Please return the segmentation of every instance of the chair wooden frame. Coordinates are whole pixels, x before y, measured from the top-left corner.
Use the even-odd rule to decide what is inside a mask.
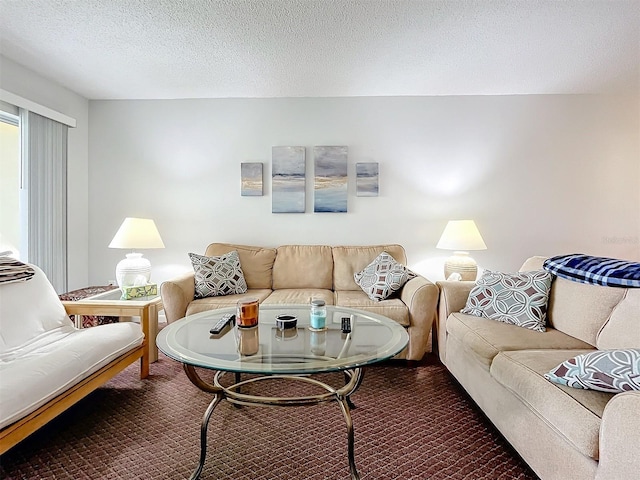
[[[95,390],[140,358],[141,368],[140,378],[147,378],[149,371],[149,318],[141,318],[141,325],[144,335],[143,344],[123,354],[46,403],[30,414],[3,428],[0,432],[0,455],[4,453]],[[82,314],[82,311],[76,311],[72,305],[64,304],[68,314]]]

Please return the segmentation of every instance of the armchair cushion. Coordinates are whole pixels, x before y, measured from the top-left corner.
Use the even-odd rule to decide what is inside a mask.
[[[189,253],[190,258],[194,269],[195,293],[195,298],[204,298],[214,296],[221,296],[233,294],[241,294],[247,292],[247,286],[241,266],[237,251],[233,251],[219,256],[210,257]]]

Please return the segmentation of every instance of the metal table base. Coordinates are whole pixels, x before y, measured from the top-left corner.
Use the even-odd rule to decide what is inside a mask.
[[[235,383],[226,387],[220,384],[220,379],[228,372],[216,371],[212,383],[208,383],[201,378],[192,365],[183,364],[184,369],[191,382],[200,389],[214,395],[202,419],[200,437],[201,446],[199,464],[192,474],[190,480],[198,480],[205,464],[207,445],[207,431],[210,418],[217,405],[224,399],[235,405],[254,406],[298,406],[313,405],[333,401],[338,402],[347,425],[348,455],[351,476],[351,480],[359,480],[359,476],[354,459],[354,430],[350,410],[353,406],[349,397],[355,392],[362,382],[363,372],[361,368],[344,370],[346,383],[343,387],[336,389],[325,383],[307,376],[285,375],[268,375],[240,381],[239,375],[235,376]],[[295,397],[271,397],[250,395],[241,393],[241,388],[252,383],[279,380],[283,379],[297,381],[313,385],[325,389],[325,393],[315,395]]]

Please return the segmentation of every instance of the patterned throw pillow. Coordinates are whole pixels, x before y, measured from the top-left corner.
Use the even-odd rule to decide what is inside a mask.
[[[368,296],[371,300],[378,301],[385,300],[395,292],[401,289],[407,281],[417,276],[417,275],[395,260],[391,255],[386,252],[382,252],[378,257],[360,272],[354,274],[354,280]]]
[[[548,300],[552,277],[550,273],[541,270],[508,274],[486,270],[471,291],[465,306],[461,313],[487,318],[541,332],[546,331],[545,326]]]
[[[235,250],[220,256],[208,257],[192,253],[188,253],[194,269],[195,293],[195,298],[202,298],[214,296],[220,296],[232,294],[241,294],[247,292],[247,286],[239,259],[238,253]]]
[[[595,390],[612,393],[616,393],[633,390],[640,391],[640,349],[626,349],[622,350],[600,350],[576,356],[562,363],[543,376],[553,382],[575,388]]]

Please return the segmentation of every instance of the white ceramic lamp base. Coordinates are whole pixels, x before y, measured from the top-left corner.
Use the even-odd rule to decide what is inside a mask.
[[[151,273],[151,268],[150,261],[147,259],[142,257],[142,253],[130,253],[125,255],[127,256],[117,264],[116,271],[116,280],[118,285],[121,289],[127,286],[141,286],[146,285],[149,281]]]
[[[447,259],[444,266],[445,279],[449,279],[451,275],[456,273],[460,275],[462,281],[475,281],[477,276],[477,265],[474,259],[470,257],[467,252],[455,251],[453,256]]]

